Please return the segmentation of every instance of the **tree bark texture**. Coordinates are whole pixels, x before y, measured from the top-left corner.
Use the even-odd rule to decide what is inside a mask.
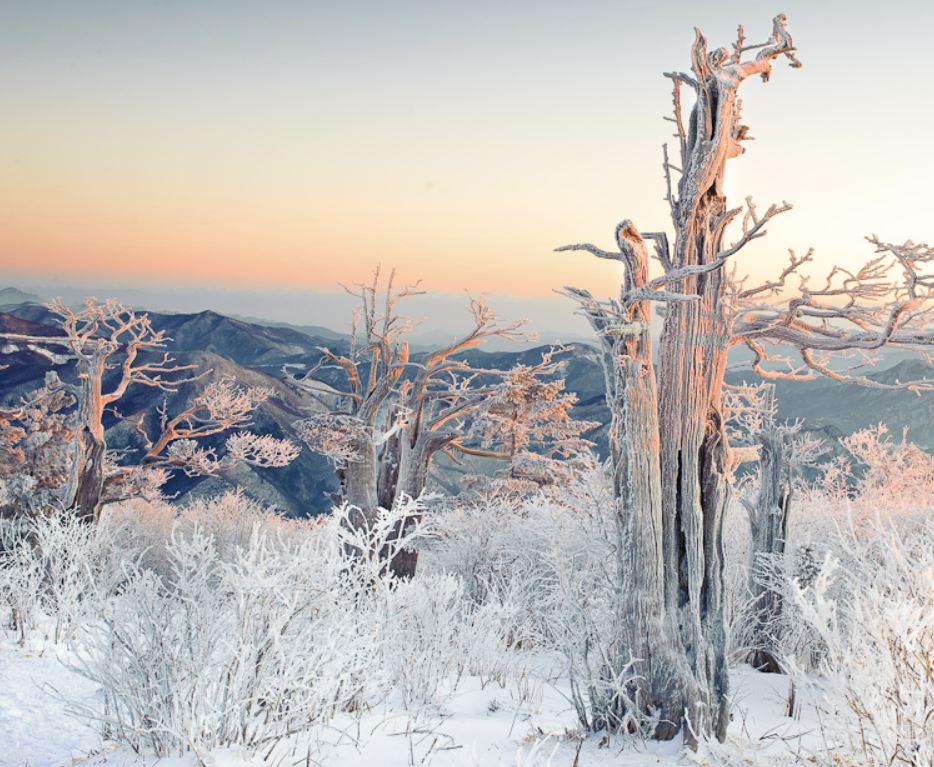
[[[626,268],[620,300],[601,304],[585,291],[569,289],[565,292],[578,301],[611,352],[614,390],[608,398],[613,414],[612,434],[616,501],[626,532],[620,572],[638,598],[626,600],[624,622],[632,626],[628,653],[642,660],[639,671],[645,675],[643,703],[655,702],[665,719],[655,736],[669,739],[682,730],[688,744],[709,734],[724,740],[729,719],[724,592],[723,520],[729,500],[730,452],[722,403],[724,377],[733,328],[728,282],[722,272],[723,262],[761,234],[763,223],[790,206],[773,207],[759,219],[750,202],[739,241],[724,248],[724,231],[743,209],[728,207],[724,191],[726,162],[742,153],[748,129],[740,123],[739,85],[754,73],[768,81],[772,60],[782,55],[799,67],[783,14],[774,18],[772,37],[762,45],[746,46],[742,27],[732,53],[723,48],[710,51],[699,29],[691,50],[691,73],[666,73],[673,83],[674,118],[680,150],[680,169],[669,162],[666,148],[664,165],[674,233],[672,249],[665,233],[651,233],[664,276],[650,280],[644,242],[630,221],[617,228],[618,255],[590,245],[568,245],[562,250],[583,250],[599,257],[620,260]],[[659,345],[657,393],[648,334],[649,305],[654,301],[665,305],[665,319]],[[681,95],[682,86],[693,90],[696,98],[685,123]],[[667,678],[652,667],[667,663]],[[755,59],[743,60],[744,52],[755,49]],[[628,334],[625,340],[608,341],[616,334]],[[674,190],[672,173],[682,174]]]

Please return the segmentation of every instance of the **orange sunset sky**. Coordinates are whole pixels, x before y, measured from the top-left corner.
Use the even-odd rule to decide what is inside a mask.
[[[693,24],[701,25],[713,44],[728,45],[741,21],[751,41],[768,37],[774,13],[786,12],[804,69],[777,66],[771,83],[751,82],[744,87],[745,118],[756,140],[731,167],[728,190],[737,204],[750,193],[762,206],[785,199],[796,204],[744,258],[745,271],[768,275],[788,248],[816,247],[820,272],[833,261],[855,264],[871,255],[861,236],[874,232],[887,239],[934,239],[932,216],[934,59],[928,49],[934,11],[923,3],[783,2],[782,7],[746,2],[536,2],[59,2],[6,3],[0,33],[0,76],[5,116],[0,143],[0,263],[6,284],[153,284],[289,290],[330,288],[336,281],[360,279],[379,261],[434,290],[544,296],[570,283],[607,295],[615,289],[616,267],[580,255],[554,254],[554,246],[585,240],[608,244],[615,222],[629,216],[645,231],[666,225],[659,147],[669,136],[670,89],[661,71],[687,67]]]

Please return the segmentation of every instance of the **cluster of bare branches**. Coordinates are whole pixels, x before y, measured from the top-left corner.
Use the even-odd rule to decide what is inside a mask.
[[[909,241],[901,245],[884,242],[874,235],[867,237],[878,255],[855,271],[834,265],[821,284],[815,284],[800,269],[813,260],[811,251],[799,258],[791,250],[789,263],[777,279],[747,290],[744,280],[734,280],[732,345],[744,345],[753,353],[752,368],[764,378],[806,380],[821,376],[875,388],[906,389],[917,392],[934,390],[934,380],[928,378],[890,383],[881,382],[858,372],[877,362],[880,350],[891,349],[913,352],[934,362],[934,248]],[[796,291],[786,291],[786,283],[793,274],[800,278]],[[783,352],[791,347],[799,358],[793,361]],[[851,360],[852,365],[834,365],[835,360]]]
[[[547,463],[566,458],[586,444],[580,435],[594,424],[575,424],[568,413],[575,401],[559,381],[558,350],[546,353],[540,364],[519,366],[511,371],[474,366],[466,353],[495,338],[517,341],[530,338],[523,330],[524,321],[503,323],[481,297],[469,299],[470,329],[444,346],[413,356],[406,339],[414,324],[399,311],[402,300],[423,293],[416,285],[395,289],[395,272],[384,281],[378,268],[371,282],[344,289],[359,300],[359,309],[354,313],[352,339],[346,352],[322,347],[320,361],[298,376],[285,369],[286,380],[306,398],[311,414],[297,424],[305,443],[331,460],[342,483],[340,501],[359,511],[359,519],[352,514],[347,519],[363,524],[381,508],[391,508],[409,498],[418,498],[425,492],[434,459],[442,454],[459,465],[467,459],[490,459],[507,462],[512,472],[523,471],[532,478],[532,452]],[[416,563],[414,552],[400,552],[392,566],[396,574],[411,575]],[[540,481],[547,481],[547,465],[537,468]]]
[[[282,468],[299,456],[300,448],[291,441],[244,431],[251,424],[254,411],[274,393],[270,387],[242,387],[231,378],[222,378],[209,383],[175,415],[170,417],[166,401],[159,407],[157,437],[152,437],[146,428],[144,412],[134,419],[124,419],[131,423],[143,446],[143,455],[134,465],[111,464],[106,473],[104,490],[106,502],[110,502],[140,495],[152,496],[176,470],[190,477],[206,476],[221,473],[241,463],[261,468]],[[206,439],[236,429],[241,430],[227,437],[221,454],[216,448],[204,446]]]
[[[182,386],[200,381],[209,371],[195,373],[196,365],[179,363],[166,347],[171,338],[153,326],[151,318],[111,299],[100,301],[89,297],[79,309],[70,308],[57,298],[48,307],[59,319],[62,335],[30,337],[4,333],[7,339],[66,350],[68,358],[75,362],[75,382],[65,382],[53,373],[37,396],[45,402],[54,402],[63,425],[67,423],[68,438],[57,442],[58,449],[67,451],[67,475],[60,488],[58,501],[87,519],[96,519],[104,503],[140,495],[153,497],[176,470],[193,477],[216,473],[240,462],[260,467],[282,467],[298,455],[298,447],[288,441],[242,431],[229,437],[222,457],[213,448],[200,446],[199,440],[250,425],[252,412],[273,393],[268,387],[242,387],[227,378],[209,383],[177,414],[170,417],[166,403],[159,410],[159,424],[155,437],[146,428],[145,413],[134,419],[124,418],[116,407],[132,385],[144,386],[175,394]],[[105,415],[129,421],[144,446],[141,460],[127,462],[127,451],[109,451],[106,444]],[[25,403],[16,416],[21,421],[31,412]]]

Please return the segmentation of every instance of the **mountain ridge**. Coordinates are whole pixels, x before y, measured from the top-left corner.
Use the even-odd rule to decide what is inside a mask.
[[[322,346],[346,350],[347,339],[312,337],[293,327],[267,326],[207,310],[194,313],[150,313],[154,326],[172,337],[166,348],[184,364],[195,364],[212,372],[202,383],[188,384],[169,400],[170,406],[180,407],[185,398],[216,376],[230,376],[248,385],[270,386],[275,394],[258,409],[252,430],[298,440],[292,423],[303,415],[303,404],[283,381],[283,368],[306,368],[319,360]],[[872,389],[821,379],[805,382],[776,381],[780,419],[804,419],[806,429],[828,436],[845,434],[884,421],[896,437],[907,427],[910,439],[926,450],[934,451],[934,395],[917,395],[911,392]],[[327,512],[337,485],[333,470],[324,459],[305,448],[293,467],[273,470],[250,470],[241,477],[249,493],[282,507],[287,513],[298,516]],[[596,349],[583,343],[571,346],[565,370],[567,389],[579,396],[574,416],[602,424],[586,436],[596,443],[600,454],[605,455],[609,412],[603,399],[604,378]],[[21,345],[5,344],[0,363],[10,366],[0,372],[0,402],[9,404],[30,389],[40,386],[46,371],[54,369],[67,379],[71,367]],[[43,305],[24,303],[0,313],[0,330],[37,335],[58,334],[54,316]],[[510,351],[471,349],[463,355],[474,367],[506,369],[518,363],[536,363],[546,346]],[[868,375],[882,383],[934,375],[934,368],[920,359],[909,359]],[[119,405],[122,415],[133,416],[153,411],[163,395],[145,387],[133,387]],[[107,425],[114,446],[135,449],[127,426],[113,419]],[[183,494],[197,493],[206,480],[176,478],[167,490]],[[759,380],[748,371],[730,373],[728,381]],[[211,487],[226,480],[214,478]]]

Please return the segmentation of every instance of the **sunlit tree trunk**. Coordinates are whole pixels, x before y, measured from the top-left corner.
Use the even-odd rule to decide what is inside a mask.
[[[694,676],[683,685],[693,690],[684,704],[695,732],[713,732],[724,738],[729,714],[724,703],[728,685],[724,635],[722,519],[729,499],[728,466],[729,450],[721,404],[729,336],[722,305],[722,276],[719,270],[691,279],[682,289],[701,298],[695,301],[669,304],[660,343],[659,370],[660,455],[666,579],[665,595],[667,608],[674,613]],[[712,264],[722,249],[715,221],[723,216],[726,201],[711,187],[679,228],[675,251],[678,266]]]
[[[624,607],[625,622],[631,623],[631,657],[646,658],[638,670],[654,678],[653,663],[659,658],[672,659],[663,688],[652,684],[648,704],[656,694],[665,718],[655,735],[669,739],[682,730],[688,743],[709,734],[723,740],[729,720],[724,599],[723,518],[729,499],[730,452],[721,401],[732,322],[723,262],[761,234],[764,223],[790,206],[772,207],[760,219],[750,201],[738,242],[724,248],[724,230],[743,210],[728,207],[723,189],[727,161],[740,154],[747,130],[739,121],[738,87],[754,73],[768,80],[772,59],[785,54],[798,67],[783,15],[774,18],[772,38],[762,45],[745,46],[742,27],[732,53],[723,48],[708,52],[706,39],[698,30],[691,51],[691,73],[668,73],[674,84],[674,118],[680,150],[680,168],[669,162],[666,148],[664,167],[674,233],[673,249],[664,233],[651,233],[664,275],[649,280],[647,258],[634,258],[642,239],[628,221],[617,230],[621,257],[587,244],[565,247],[623,261],[626,268],[621,299],[598,306],[586,292],[570,290],[605,339],[620,324],[647,327],[650,301],[663,302],[666,313],[658,353],[658,392],[651,376],[652,359],[647,337],[633,336],[624,351],[611,354],[617,390],[612,397],[616,502],[630,532],[626,539],[633,561],[625,562],[620,573],[641,596]],[[683,117],[681,87],[693,89],[695,97],[687,122]],[[759,51],[751,61],[742,58],[750,48]],[[675,192],[671,174],[681,173]]]
[[[103,398],[102,394],[103,360],[96,354],[91,354],[85,359],[79,359],[78,370],[79,379],[77,425],[73,450],[73,461],[69,481],[66,486],[64,500],[66,507],[84,521],[95,522],[99,517],[101,509],[105,476],[104,465],[106,447],[103,423]]]

